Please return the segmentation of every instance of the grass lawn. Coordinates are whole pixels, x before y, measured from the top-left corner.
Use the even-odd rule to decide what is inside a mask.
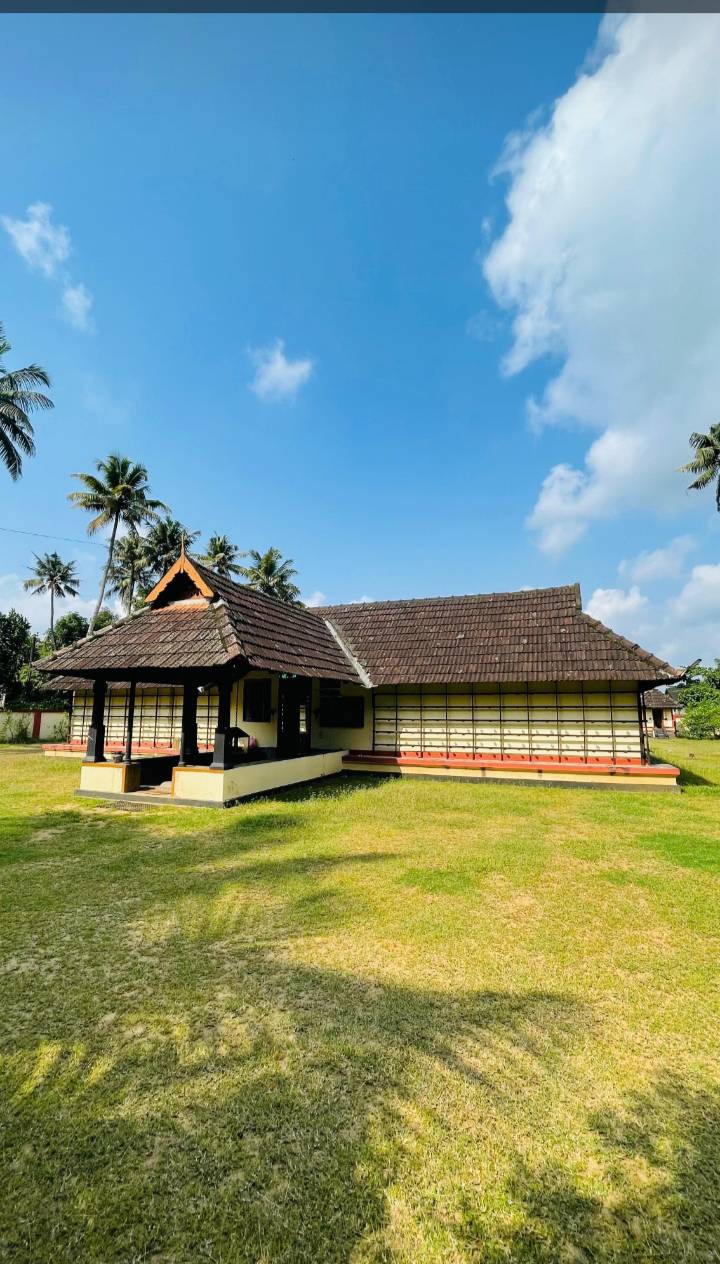
[[[418,781],[337,781],[260,800],[234,810],[125,811],[73,797],[79,764],[0,747],[0,1259],[16,1262],[363,1262],[560,1261],[720,1261],[720,743],[658,742],[656,753],[686,768],[687,793],[676,796]]]

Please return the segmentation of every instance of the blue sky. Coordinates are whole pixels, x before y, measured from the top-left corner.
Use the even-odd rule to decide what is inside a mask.
[[[587,609],[677,660],[713,653],[720,612],[719,522],[710,497],[691,499],[677,473],[689,431],[718,419],[714,346],[697,331],[717,331],[717,240],[706,209],[708,156],[687,148],[700,111],[717,150],[717,85],[698,71],[718,36],[717,17],[697,18],[682,36],[670,19],[636,15],[599,33],[596,15],[50,16],[3,16],[3,170],[12,173],[0,196],[0,313],[13,346],[9,365],[38,360],[53,374],[55,411],[37,421],[38,454],[16,485],[4,479],[0,525],[83,539],[86,521],[66,500],[72,474],[114,449],[148,465],[153,489],[192,528],[229,534],[241,547],[277,546],[295,559],[304,596],[336,601],[500,589],[581,581]],[[84,603],[94,596],[102,549],[0,532],[0,608],[15,604],[46,625],[42,603],[20,592],[33,549],[53,548],[78,559]],[[669,97],[667,127],[650,135],[637,108],[659,76]],[[692,399],[685,387],[689,361],[694,363]]]

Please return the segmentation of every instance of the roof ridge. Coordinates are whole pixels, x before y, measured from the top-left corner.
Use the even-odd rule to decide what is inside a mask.
[[[514,590],[415,597],[339,603],[311,608],[324,617],[323,612],[334,610],[372,606],[392,606],[439,602],[446,602],[466,600],[515,597],[527,594],[528,597],[542,593],[572,593],[577,601],[581,590],[578,582],[568,584],[533,588],[522,588]]]
[[[373,688],[373,683],[371,678],[361,661],[355,654],[351,647],[344,639],[330,619],[323,619],[323,623],[328,628],[339,647],[357,674],[362,684],[367,688]]]
[[[234,626],[231,613],[227,603],[222,597],[218,597],[209,603],[223,647],[234,657],[247,657],[244,646],[238,635]]]

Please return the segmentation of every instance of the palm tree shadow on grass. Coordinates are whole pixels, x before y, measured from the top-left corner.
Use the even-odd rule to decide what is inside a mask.
[[[389,1213],[387,1191],[418,1131],[448,1128],[437,1089],[447,1076],[469,1086],[480,1113],[514,1101],[519,1089],[539,1091],[586,1028],[589,1014],[575,999],[558,993],[446,992],[373,981],[280,958],[276,945],[235,950],[207,973],[205,997],[197,979],[187,981],[187,952],[166,961],[164,1004],[141,1007],[124,1021],[122,1031],[96,1021],[86,1026],[80,1047],[72,1031],[11,1057],[7,1095],[18,1135],[5,1196],[13,1213],[7,1247],[15,1260],[144,1259],[251,1261],[341,1261],[389,1258],[385,1237]],[[435,1091],[424,1100],[428,1080]]]
[[[655,1264],[708,1264],[719,1259],[718,1228],[720,1221],[720,1087],[687,1083],[665,1070],[649,1090],[629,1095],[620,1110],[591,1114],[587,1125],[599,1144],[602,1169],[600,1192],[566,1168],[550,1164],[536,1170],[519,1161],[509,1187],[518,1213],[514,1225],[485,1258],[549,1264],[559,1261],[648,1262]],[[484,1227],[478,1214],[466,1201],[462,1237],[472,1253],[482,1241]]]

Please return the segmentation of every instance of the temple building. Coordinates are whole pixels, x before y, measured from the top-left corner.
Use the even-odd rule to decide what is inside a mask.
[[[136,796],[150,801],[229,806],[247,797],[342,771],[648,789],[676,789],[678,770],[649,757],[642,698],[651,687],[679,680],[683,673],[583,613],[579,585],[507,593],[364,603],[313,609],[283,603],[218,575],[184,554],[149,594],[141,611],[36,663],[54,688],[73,690],[70,740],[61,750],[83,752],[79,793],[94,797]]]

